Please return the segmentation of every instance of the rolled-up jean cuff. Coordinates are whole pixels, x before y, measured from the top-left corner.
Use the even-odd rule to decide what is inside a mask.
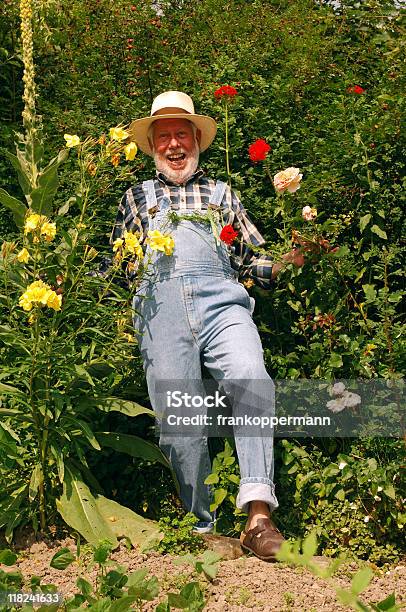
[[[241,509],[244,513],[248,513],[249,509],[249,502],[254,501],[262,501],[268,504],[272,513],[279,505],[274,492],[274,485],[261,482],[246,482],[241,484],[237,498],[236,503],[237,508]]]

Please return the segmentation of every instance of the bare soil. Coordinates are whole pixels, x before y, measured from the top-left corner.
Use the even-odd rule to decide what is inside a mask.
[[[274,563],[266,563],[254,557],[242,556],[220,562],[218,575],[213,583],[207,583],[200,575],[199,577],[207,602],[205,610],[212,612],[230,612],[259,610],[277,612],[327,612],[347,610],[337,602],[335,591],[324,581],[315,577],[305,569]],[[75,562],[63,571],[50,568],[50,562],[54,554],[62,547],[68,547],[75,555],[77,546],[72,538],[35,538],[32,534],[20,535],[12,548],[20,555],[14,567],[0,566],[5,571],[19,569],[27,581],[32,575],[41,576],[43,584],[53,583],[59,587],[59,591],[67,598],[77,592],[76,579],[81,575],[94,584],[96,575],[96,568],[86,571],[86,561],[80,565]],[[158,603],[164,599],[167,592],[176,592],[192,579],[197,580],[190,565],[174,565],[175,557],[154,552],[142,554],[136,549],[128,550],[123,539],[111,558],[131,571],[144,567],[149,568],[149,576],[157,576],[161,587],[159,596],[155,601],[146,603],[142,610],[153,611]],[[395,591],[397,603],[406,598],[406,563],[401,563],[389,569],[383,570],[376,569],[376,574],[368,589],[361,595],[364,602],[378,602]],[[335,576],[335,582],[344,588],[350,584],[350,578],[357,568],[355,563],[347,566]],[[85,546],[83,558],[91,559],[90,549],[87,554]],[[5,544],[4,539],[0,544],[1,549]]]

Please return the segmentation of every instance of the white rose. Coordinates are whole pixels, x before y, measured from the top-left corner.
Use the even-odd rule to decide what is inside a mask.
[[[290,167],[285,170],[280,172],[275,175],[273,181],[275,189],[278,193],[283,193],[287,190],[291,193],[293,193],[299,189],[301,180],[303,175],[300,172],[298,168]]]
[[[346,401],[345,402],[346,407],[354,407],[360,404],[361,404],[361,397],[357,394],[347,391],[346,390],[342,398]]]
[[[328,409],[334,413],[336,413],[340,412],[346,408],[346,404],[345,403],[344,398],[340,398],[335,400],[330,400],[326,405]]]
[[[330,390],[330,395],[337,397],[341,396],[344,392],[345,391],[345,387],[344,383],[340,382],[339,383],[335,383],[331,389]]]
[[[311,221],[317,217],[317,210],[314,208],[309,207],[311,206],[304,206],[302,210],[302,217],[307,221]]]

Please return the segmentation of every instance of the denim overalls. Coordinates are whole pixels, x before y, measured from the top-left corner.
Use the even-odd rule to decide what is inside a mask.
[[[171,257],[147,247],[146,258],[150,257],[150,264],[133,301],[135,329],[140,332],[139,343],[151,404],[156,412],[162,412],[161,400],[155,392],[155,383],[160,380],[196,380],[196,394],[201,393],[202,365],[206,367],[212,377],[225,387],[227,380],[245,379],[253,390],[252,397],[263,404],[261,412],[274,415],[274,402],[268,399],[274,392],[274,384],[265,369],[260,338],[252,317],[255,302],[236,278],[236,272],[232,269],[226,244],[215,239],[211,226],[201,222],[182,220],[174,225],[166,216],[172,204],[166,195],[157,202],[153,181],[145,181],[142,186],[146,197],[150,230],[158,229],[174,238],[175,246]],[[179,481],[181,498],[188,511],[193,512],[201,521],[212,522],[210,486],[203,483],[211,471],[207,437],[168,436],[161,433],[159,445],[171,463]],[[241,473],[240,489],[236,502],[237,507],[246,512],[250,501],[257,500],[267,502],[272,510],[278,506],[273,486],[273,439],[269,432],[253,437],[239,436],[234,429],[236,446]],[[227,187],[225,183],[218,182],[210,199],[210,208],[219,210]],[[266,399],[258,396],[256,381],[269,386]],[[239,398],[234,396],[232,404],[237,411]],[[186,209],[186,215],[197,211]]]

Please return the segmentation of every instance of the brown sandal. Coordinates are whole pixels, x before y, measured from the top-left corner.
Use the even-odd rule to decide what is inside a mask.
[[[263,561],[276,561],[276,554],[285,540],[280,532],[274,524],[269,518],[258,519],[257,526],[246,532],[242,532],[240,538],[240,542],[243,549],[252,553]]]

